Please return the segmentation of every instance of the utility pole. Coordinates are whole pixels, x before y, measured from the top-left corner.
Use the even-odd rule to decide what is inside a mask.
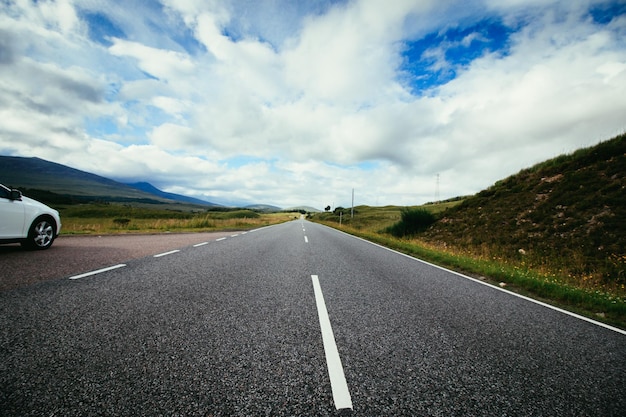
[[[354,187],[352,190],[352,199],[351,216],[351,220],[354,216]]]
[[[440,197],[439,190],[439,181],[440,175],[441,174],[437,173],[436,180],[435,201],[435,202],[439,202]]]

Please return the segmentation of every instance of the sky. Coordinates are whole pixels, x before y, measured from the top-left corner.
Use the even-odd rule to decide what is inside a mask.
[[[227,205],[270,204],[284,208],[305,205],[317,208],[343,206],[360,205],[413,205],[477,193],[498,181],[544,160],[607,140],[626,131],[626,0],[579,0],[160,0],[1,0],[0,5],[0,155],[37,157],[125,182],[147,181],[163,190]]]

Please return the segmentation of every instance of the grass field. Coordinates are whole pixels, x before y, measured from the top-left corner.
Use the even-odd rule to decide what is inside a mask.
[[[206,210],[194,212],[186,211],[169,210],[161,208],[148,208],[136,206],[117,204],[87,204],[59,207],[63,223],[62,230],[63,235],[138,233],[181,232],[199,232],[229,230],[245,230],[285,222],[299,217],[300,213],[281,212],[277,213],[262,213],[250,210]]]

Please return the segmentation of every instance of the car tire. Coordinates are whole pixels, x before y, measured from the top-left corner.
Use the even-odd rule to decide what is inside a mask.
[[[23,245],[32,250],[44,250],[49,248],[52,244],[55,238],[56,223],[51,217],[43,216],[36,219],[32,224],[29,230],[28,238]]]

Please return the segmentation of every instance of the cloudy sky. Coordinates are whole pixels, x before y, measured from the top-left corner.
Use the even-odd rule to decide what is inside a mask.
[[[350,206],[352,188],[358,205],[411,205],[478,192],[497,181],[545,159],[598,143],[626,131],[626,2],[597,0],[302,0],[12,0],[0,2],[0,155],[34,156],[126,182],[147,181],[164,190],[189,195],[228,205],[264,203],[282,206]]]

